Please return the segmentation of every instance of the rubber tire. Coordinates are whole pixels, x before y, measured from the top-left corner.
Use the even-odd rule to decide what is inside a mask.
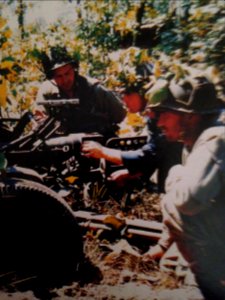
[[[2,272],[15,270],[23,273],[32,274],[36,274],[40,277],[44,278],[50,282],[59,282],[63,279],[70,278],[76,271],[80,262],[84,260],[82,237],[78,225],[71,209],[54,191],[39,183],[28,180],[11,180],[4,182],[0,182],[0,235],[1,239],[0,256],[0,271]]]

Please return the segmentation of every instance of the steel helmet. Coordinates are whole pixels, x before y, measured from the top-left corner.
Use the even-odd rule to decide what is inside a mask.
[[[73,59],[73,58],[68,52],[66,48],[61,46],[55,46],[50,48],[49,55],[45,52],[42,53],[41,58],[41,62],[43,66],[44,72],[45,73],[47,78],[52,78],[54,70],[68,64],[72,64],[76,72],[77,71],[78,71],[79,64],[77,60]]]

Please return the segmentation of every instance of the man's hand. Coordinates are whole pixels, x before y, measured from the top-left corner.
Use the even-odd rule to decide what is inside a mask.
[[[93,141],[84,141],[81,147],[82,154],[87,157],[90,158],[101,159],[105,159],[105,160],[117,165],[121,165],[122,163],[121,151],[118,149],[113,149],[106,147],[102,146],[100,143]]]
[[[47,118],[47,114],[43,111],[39,110],[35,110],[33,113],[35,121],[38,122],[40,122],[46,119]]]
[[[103,148],[101,144],[97,142],[93,141],[86,141],[82,143],[81,150],[83,155],[90,158],[94,158],[99,159],[104,158]]]
[[[150,260],[157,260],[159,261],[162,257],[164,255],[165,251],[159,244],[155,244],[157,245],[150,247],[150,249],[145,253],[144,254],[142,258],[143,261],[146,262]]]

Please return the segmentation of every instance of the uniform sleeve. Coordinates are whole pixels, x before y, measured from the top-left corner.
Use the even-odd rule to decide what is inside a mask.
[[[102,86],[103,85],[98,84],[97,86],[96,84],[96,96],[98,103],[98,105],[101,111],[106,114],[111,123],[117,123],[115,124],[122,122],[126,115],[126,110],[121,100],[114,92],[109,90]]]
[[[156,153],[156,149],[154,143],[149,142],[149,143],[144,146],[140,149],[136,150],[124,151],[123,150],[121,154],[124,166],[132,173],[137,172],[147,173],[149,176],[152,175],[157,168],[158,164],[158,153]]]
[[[170,233],[168,228],[164,223],[163,225],[162,234],[158,242],[159,245],[165,250],[169,249],[169,248],[172,244],[174,240],[173,239],[173,238]]]
[[[167,192],[165,196],[165,205],[168,212],[173,205],[180,212],[187,215],[193,215],[211,206],[220,192],[221,188],[224,184],[225,164],[225,145],[224,132],[219,138],[217,135],[212,136],[206,140],[202,139],[194,148],[192,152],[189,156],[186,163],[183,168],[179,168],[176,174],[176,169],[172,169],[167,178]],[[170,182],[170,187],[168,191],[168,182]]]

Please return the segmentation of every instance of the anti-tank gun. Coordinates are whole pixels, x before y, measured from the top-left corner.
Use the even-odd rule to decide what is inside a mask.
[[[105,162],[84,157],[81,153],[80,147],[84,140],[94,140],[113,148],[119,148],[123,150],[133,150],[143,146],[146,142],[146,136],[140,136],[125,138],[112,138],[106,141],[103,136],[97,133],[75,133],[65,134],[62,129],[60,118],[60,110],[62,106],[75,107],[79,108],[79,99],[65,99],[61,100],[55,99],[41,101],[37,104],[44,105],[49,113],[34,129],[12,141],[3,145],[0,150],[5,154],[9,165],[17,165],[35,170],[39,173],[45,184],[58,192],[63,192],[63,195],[68,195],[73,199],[77,200],[85,197],[89,203],[85,207],[89,206],[95,200],[104,198],[113,191],[113,197],[120,197],[114,191],[115,189],[111,182],[106,181],[109,174],[122,166],[113,166]]]
[[[30,131],[21,135],[15,139],[1,144],[0,150],[4,155],[10,166],[16,165],[34,170],[38,173],[43,180],[44,184],[58,192],[62,190],[67,191],[67,195],[71,190],[80,194],[83,188],[84,183],[103,180],[103,174],[98,161],[88,159],[82,156],[80,152],[81,143],[85,140],[89,139],[101,142],[102,136],[96,133],[91,134],[79,133],[63,134],[61,128],[60,119],[57,117],[60,110],[61,106],[76,106],[80,103],[78,99],[68,99],[64,100],[48,100],[37,103],[45,106],[49,112],[49,116],[46,117]],[[30,115],[24,125],[24,129],[34,116]]]

